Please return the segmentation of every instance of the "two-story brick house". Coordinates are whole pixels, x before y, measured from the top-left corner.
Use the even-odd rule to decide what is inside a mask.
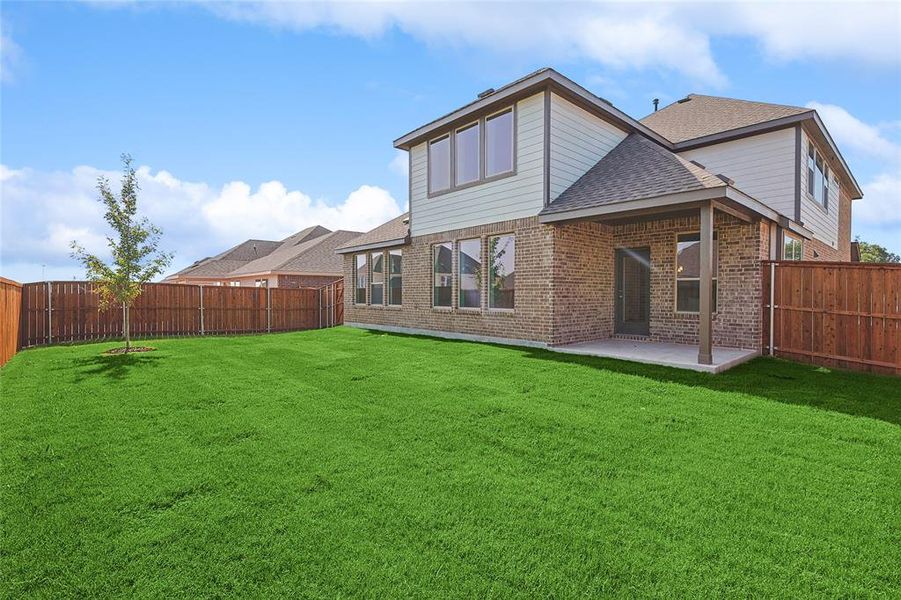
[[[714,349],[737,348],[760,352],[762,336],[761,289],[762,261],[771,258],[849,260],[851,200],[862,197],[861,190],[815,110],[693,94],[638,121],[553,70],[544,69],[501,88],[481,93],[477,100],[397,139],[394,146],[409,153],[409,212],[337,249],[345,256],[345,322],[370,328],[552,347],[616,338],[697,345],[698,364],[712,364]]]

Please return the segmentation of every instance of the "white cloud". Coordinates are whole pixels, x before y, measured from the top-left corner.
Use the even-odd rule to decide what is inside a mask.
[[[21,48],[6,32],[0,31],[0,82],[5,83],[9,83],[14,81],[16,77],[16,70],[21,62],[22,56],[22,52]]]
[[[430,45],[457,47],[465,45],[518,56],[525,52],[535,60],[555,61],[583,58],[613,69],[665,69],[712,86],[721,86],[727,81],[713,57],[710,41],[715,38],[748,38],[756,41],[765,55],[775,60],[842,60],[856,64],[901,65],[901,4],[892,2],[870,3],[759,3],[674,3],[666,6],[655,3],[563,3],[529,2],[513,4],[506,2],[455,3],[443,2],[259,2],[202,2],[210,10],[223,17],[297,31],[320,29],[372,40],[395,28]]]
[[[894,2],[786,2],[777,4],[748,2],[727,7],[720,7],[720,11],[731,13],[730,18],[719,23],[724,29],[756,38],[764,51],[771,57],[782,60],[807,59],[837,59],[854,63],[865,63],[879,65],[898,65],[901,61],[901,4]]]
[[[884,229],[889,228],[901,228],[901,173],[885,173],[878,176],[863,186],[864,198],[853,203],[852,219],[855,225],[861,224],[874,225]],[[898,242],[896,238],[894,247],[898,248]]]
[[[694,29],[691,18],[681,18],[668,9],[650,5],[608,6],[584,3],[563,4],[486,2],[474,3],[427,2],[359,3],[329,2],[245,2],[237,3],[203,2],[211,11],[223,17],[297,31],[322,29],[369,39],[377,38],[392,29],[397,29],[430,45],[457,47],[464,45],[520,56],[524,53],[550,61],[584,57],[613,69],[662,67],[683,74],[696,81],[720,87],[725,81],[711,54],[708,34]]]
[[[183,181],[167,171],[154,171],[144,165],[136,170],[140,184],[140,211],[163,230],[163,248],[176,253],[175,269],[207,256],[212,255],[248,238],[281,239],[307,226],[319,224],[332,229],[368,230],[400,214],[403,209],[387,191],[378,187],[363,185],[353,191],[341,202],[333,204],[286,187],[279,181],[265,182],[255,189],[245,182],[235,181],[218,188],[202,182]],[[105,253],[107,228],[102,216],[104,210],[97,200],[96,183],[99,176],[108,176],[115,190],[121,174],[82,165],[69,171],[47,172],[30,169],[13,169],[0,164],[1,222],[0,254],[4,276],[14,275],[27,279],[38,279],[45,264],[48,276],[67,278],[81,275],[81,269],[69,256],[69,242],[75,239],[93,251]]]
[[[852,115],[843,107],[811,101],[805,106],[815,109],[821,117],[830,133],[840,147],[852,149],[856,151],[896,165],[901,165],[901,145],[895,143],[884,137],[879,127],[865,123]]]
[[[408,152],[401,150],[397,150],[394,156],[388,166],[389,170],[394,173],[405,178],[408,177],[409,164]]]

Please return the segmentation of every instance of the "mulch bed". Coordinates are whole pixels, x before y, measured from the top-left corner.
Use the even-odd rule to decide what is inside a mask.
[[[127,350],[127,353],[132,354],[130,353],[148,352],[156,350],[157,349],[152,347],[138,346],[133,346]],[[117,348],[111,349],[102,353],[104,355],[120,355],[126,353],[126,348],[124,347]]]

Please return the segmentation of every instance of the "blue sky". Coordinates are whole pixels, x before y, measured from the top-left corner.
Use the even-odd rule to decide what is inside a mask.
[[[366,229],[397,214],[406,204],[406,178],[390,142],[400,135],[472,99],[480,90],[500,85],[549,64],[637,118],[649,113],[654,96],[666,104],[691,91],[818,108],[868,196],[855,205],[854,233],[901,252],[901,16],[898,4],[805,6],[717,5],[470,4],[452,7],[439,3],[390,5],[226,3],[120,4],[2,3],[2,85],[0,140],[3,275],[21,280],[81,277],[81,271],[68,256],[67,241],[74,238],[101,250],[105,231],[93,189],[98,174],[117,175],[119,153],[129,151],[140,166],[147,214],[162,227],[177,268],[249,237],[276,239],[315,221],[332,228]]]

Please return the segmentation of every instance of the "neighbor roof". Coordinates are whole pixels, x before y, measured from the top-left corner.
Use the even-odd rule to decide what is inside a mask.
[[[337,248],[337,253],[345,253],[375,248],[400,245],[407,243],[409,239],[409,213],[405,213],[351,240],[346,244]]]
[[[675,144],[711,135],[785,118],[814,112],[807,108],[695,94],[690,94],[685,98],[677,101],[643,118],[640,121]]]
[[[170,276],[169,278],[186,277],[215,277],[227,274],[250,261],[267,255],[280,246],[282,242],[276,241],[250,239],[227,250],[215,256],[202,259]]]
[[[727,182],[697,165],[661,147],[638,134],[630,134],[543,210],[539,214],[546,215],[616,203],[705,189],[727,187]]]
[[[202,259],[166,278],[171,279],[182,277],[219,277],[232,274],[247,264],[269,256],[275,252],[284,248],[289,248],[324,235],[331,232],[326,228],[316,225],[304,229],[280,241],[251,239],[241,243],[215,256]]]
[[[333,274],[340,275],[343,270],[343,261],[335,252],[336,248],[359,236],[361,232],[340,230],[322,235],[298,244],[286,244],[266,256],[247,263],[231,273],[235,276],[274,272],[324,274]]]

